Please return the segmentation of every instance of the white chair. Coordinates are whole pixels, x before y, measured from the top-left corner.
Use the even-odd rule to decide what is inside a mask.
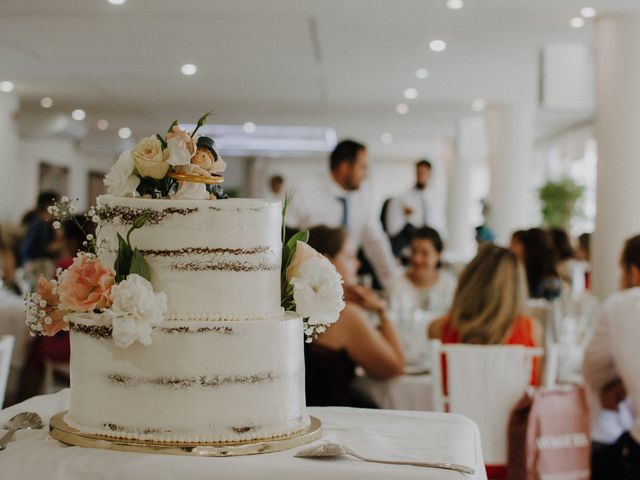
[[[4,401],[5,392],[9,375],[9,371],[11,362],[11,357],[15,340],[14,336],[8,335],[0,336],[0,408],[2,408]]]
[[[513,408],[529,387],[532,373],[533,358],[542,357],[543,349],[518,346],[453,344],[444,346],[437,340],[432,343],[432,360],[434,407],[436,411],[446,411],[467,416],[479,425],[484,460],[487,465],[506,465],[507,459],[508,422]],[[443,356],[446,360],[447,395],[443,390]]]

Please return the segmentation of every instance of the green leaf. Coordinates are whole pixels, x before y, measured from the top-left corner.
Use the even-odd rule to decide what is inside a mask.
[[[161,145],[161,146],[163,150],[167,148],[167,143],[161,135],[157,134],[156,133],[156,138],[160,141]]]
[[[146,260],[139,250],[135,248],[132,253],[131,263],[130,268],[129,274],[137,274],[149,281],[151,281],[151,273],[150,268]]]
[[[286,233],[286,217],[288,209],[290,204],[293,199],[295,192],[291,191],[286,192],[282,210],[282,219],[281,240],[284,244]]]
[[[173,127],[178,125],[179,123],[177,119],[173,121],[167,131],[167,133],[172,132],[173,132]]]
[[[126,240],[117,232],[118,244],[118,253],[114,265],[114,269],[116,273],[115,279],[117,283],[124,280],[129,273],[133,254],[132,250]]]
[[[208,111],[199,118],[198,120],[195,128],[191,134],[192,138],[198,130],[203,126],[205,125],[209,116],[213,115],[213,111]]]
[[[286,270],[290,263],[295,253],[298,241],[302,241],[304,243],[308,243],[309,234],[309,230],[304,230],[298,232],[292,236],[289,240],[283,247],[282,253],[281,270],[281,279],[284,281],[286,277]]]

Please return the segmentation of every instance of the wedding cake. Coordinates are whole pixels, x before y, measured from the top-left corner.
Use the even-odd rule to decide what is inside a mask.
[[[292,436],[310,425],[305,405],[303,342],[336,320],[343,305],[339,276],[326,260],[310,250],[303,231],[283,246],[281,203],[261,200],[225,198],[221,189],[212,194],[175,181],[199,183],[195,167],[185,175],[175,167],[187,164],[213,167],[221,161],[210,138],[204,142],[173,124],[165,139],[149,137],[122,155],[105,180],[110,194],[101,196],[89,215],[97,225],[97,235],[87,237],[95,253],[79,254],[70,268],[51,281],[41,278],[38,291],[27,299],[28,322],[33,332],[48,335],[68,328],[71,340],[71,396],[65,423],[81,432],[119,438],[161,442],[231,443]],[[194,160],[203,144],[211,154],[211,166]],[[64,200],[52,210],[60,218],[74,209]],[[215,169],[203,168],[213,177]]]

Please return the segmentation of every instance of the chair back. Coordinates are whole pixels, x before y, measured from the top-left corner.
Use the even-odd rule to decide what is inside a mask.
[[[15,340],[14,336],[8,335],[0,336],[0,408],[2,408],[3,403],[10,370],[11,358]]]
[[[464,415],[475,421],[480,428],[482,448],[485,463],[489,465],[505,465],[507,461],[507,436],[509,420],[512,410],[530,385],[534,358],[543,356],[543,349],[518,346],[453,344],[443,345],[438,341],[434,341],[432,347],[434,405],[435,409]]]

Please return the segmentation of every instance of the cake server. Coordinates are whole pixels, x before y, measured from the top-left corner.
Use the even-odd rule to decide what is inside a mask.
[[[44,425],[41,417],[36,412],[22,412],[12,417],[5,425],[5,427],[8,431],[0,440],[0,450],[4,450],[16,431],[26,429],[42,429]]]
[[[408,461],[390,460],[374,459],[363,456],[357,453],[351,449],[343,445],[329,442],[324,443],[304,449],[296,453],[295,457],[302,458],[336,457],[348,455],[352,456],[364,461],[378,463],[400,465],[408,465],[441,469],[457,471],[464,474],[475,475],[475,469],[465,466],[456,464],[441,462],[426,462]]]

